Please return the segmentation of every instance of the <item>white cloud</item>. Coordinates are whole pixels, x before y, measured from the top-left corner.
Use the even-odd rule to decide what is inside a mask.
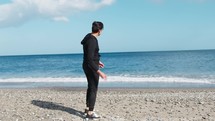
[[[68,22],[69,20],[69,19],[63,16],[59,17],[56,17],[52,19],[55,21],[61,21]]]
[[[20,25],[30,20],[35,19],[41,18],[44,19],[49,19],[57,21],[69,21],[68,17],[77,12],[83,11],[96,10],[105,6],[110,5],[115,1],[113,0],[99,0],[101,1],[95,0],[14,0],[10,3],[4,4],[0,4],[0,27],[2,27],[15,26]]]

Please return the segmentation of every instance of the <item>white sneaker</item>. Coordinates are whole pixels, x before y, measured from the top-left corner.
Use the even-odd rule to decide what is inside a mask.
[[[101,116],[97,115],[94,111],[91,115],[87,114],[86,118],[95,119],[99,119],[100,117]]]

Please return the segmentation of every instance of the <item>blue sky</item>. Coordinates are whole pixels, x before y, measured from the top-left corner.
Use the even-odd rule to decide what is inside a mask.
[[[105,26],[102,36],[99,36],[100,52],[116,52],[139,51],[155,51],[178,50],[214,49],[215,49],[215,0],[78,0],[55,0],[55,4],[53,0],[0,0],[0,55],[20,55],[45,54],[82,53],[82,47],[80,42],[87,33],[91,31],[91,23],[94,21],[102,21]]]

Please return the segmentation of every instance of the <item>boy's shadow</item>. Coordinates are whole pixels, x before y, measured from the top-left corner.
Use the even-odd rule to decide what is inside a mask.
[[[36,100],[32,100],[31,103],[32,104],[39,107],[46,109],[54,110],[58,110],[62,111],[67,112],[73,115],[78,116],[84,119],[85,117],[84,118],[84,113],[80,111],[76,110],[72,108],[66,107],[56,103],[45,101]]]

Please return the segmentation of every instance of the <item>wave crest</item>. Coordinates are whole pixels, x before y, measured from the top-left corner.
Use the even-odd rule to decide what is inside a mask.
[[[107,80],[105,80],[101,79],[100,81],[101,83],[110,82],[156,82],[173,83],[196,83],[211,84],[215,83],[215,80],[213,79],[206,79],[208,78],[202,79],[187,78],[181,77],[132,77],[114,76],[109,76]],[[53,78],[47,77],[49,78],[14,78],[4,79],[0,79],[0,82],[34,82],[86,82],[86,78],[82,77],[78,78],[67,77],[63,78],[61,77],[57,78]]]

